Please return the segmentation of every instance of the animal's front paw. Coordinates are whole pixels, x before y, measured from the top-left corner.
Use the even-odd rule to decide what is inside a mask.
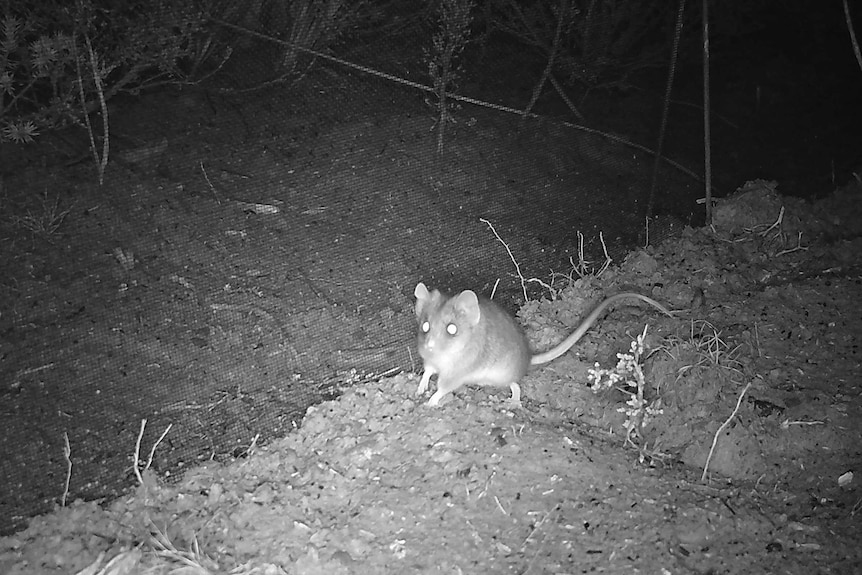
[[[426,368],[423,373],[418,387],[415,395],[420,395],[424,394],[427,390],[429,385],[430,379],[434,372],[428,368]]]
[[[506,402],[511,409],[523,409],[520,399],[521,395],[520,386],[514,382],[510,384],[512,396]]]
[[[438,389],[431,397],[427,403],[428,407],[438,407],[441,399],[446,395],[438,388]]]

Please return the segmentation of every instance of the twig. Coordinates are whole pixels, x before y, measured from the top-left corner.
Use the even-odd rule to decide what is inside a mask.
[[[533,277],[535,278],[526,279],[527,283],[538,283],[540,286],[548,291],[553,301],[555,301],[557,296],[556,292],[552,286],[540,279]]]
[[[781,206],[779,214],[775,222],[766,229],[758,234],[762,236],[766,236],[772,229],[780,226],[782,222],[785,211],[785,206]]]
[[[860,52],[860,48],[855,34],[855,30],[852,23],[849,6],[847,0],[843,0],[843,6],[845,19],[856,59],[861,70],[862,68],[862,52]]]
[[[654,217],[655,200],[658,184],[658,174],[664,152],[664,145],[666,140],[668,119],[670,112],[670,100],[676,75],[680,42],[683,26],[686,0],[679,0],[676,20],[668,69],[659,128],[656,140],[656,146],[646,209],[646,217]],[[703,45],[704,51],[704,117],[709,118],[708,49],[709,44],[706,40]],[[710,176],[711,178],[709,147],[709,126],[708,121],[705,125],[705,185],[707,198],[710,198]],[[706,12],[704,14],[704,27],[708,21]],[[707,214],[709,217],[709,208],[711,204],[707,203]]]
[[[200,167],[205,179],[211,190],[218,204],[221,205],[221,201],[215,188],[209,178],[206,170],[204,166],[203,161],[200,161]]]
[[[708,472],[709,465],[716,447],[719,436],[735,416],[740,408],[743,399],[747,391],[751,387],[751,382],[749,382],[742,391],[738,399],[735,407],[733,411],[730,415],[715,433],[711,447],[704,467],[701,479],[702,483],[706,481]]]
[[[515,267],[522,286],[522,289],[525,303],[528,299],[526,288],[526,281],[521,272],[520,267],[513,254],[510,248],[497,232],[492,224],[487,219],[479,218],[480,221],[487,224],[495,236],[504,246],[509,256]]]
[[[549,81],[563,101],[579,121],[584,121],[585,119],[583,115],[567,95],[560,84],[554,77],[554,76],[550,74]]]
[[[52,362],[36,367],[24,369],[16,373],[15,379],[17,379],[24,375],[29,375],[33,373],[36,373],[43,370],[48,369],[54,366],[54,362]]]
[[[605,257],[605,261],[601,267],[597,273],[596,271],[596,277],[599,277],[611,265],[612,259],[609,254],[605,241],[603,237],[603,233],[601,230],[599,233],[599,237],[603,250],[603,254]]]
[[[504,515],[508,516],[509,514],[503,506],[499,500],[498,496],[494,495],[494,499],[498,508]]]
[[[558,52],[562,29],[564,20],[568,11],[568,4],[567,0],[561,0],[559,8],[558,19],[555,35],[551,49],[545,68],[539,81],[534,89],[530,100],[521,117],[521,121],[524,122],[532,110],[542,91],[543,86],[547,82],[553,68],[555,58]]]
[[[755,340],[758,356],[760,358],[764,357],[763,356],[762,350],[759,339],[759,334],[757,322],[754,322],[754,332]]]
[[[525,539],[521,547],[521,552],[523,555],[526,551],[527,545],[540,528],[544,528],[553,514],[555,516],[559,513],[560,505],[558,502],[552,509],[548,511],[542,519],[538,521],[532,530]],[[542,548],[542,545],[538,545],[535,550],[531,558],[525,571],[523,571],[522,575],[526,575],[531,571]]]
[[[52,368],[55,364],[53,362],[36,367],[29,368],[18,371],[13,378],[12,387],[16,388],[21,385],[20,379],[24,376],[29,375],[43,370]]]
[[[712,128],[712,110],[710,86],[711,82],[710,65],[710,36],[709,25],[710,25],[708,0],[702,0],[702,16],[701,27],[703,68],[703,116],[704,154],[704,193],[705,219],[708,224],[713,223],[713,205],[712,182],[713,178],[712,157],[712,140],[711,136]],[[682,23],[682,17],[685,6],[685,0],[680,0],[677,23],[675,42],[675,48],[678,47],[679,35]]]
[[[38,79],[38,76],[34,75],[34,77],[29,81],[27,85],[20,89],[13,97],[9,99],[8,104],[4,107],[0,107],[0,117],[6,116],[8,112],[12,110],[13,106],[15,106],[18,100],[22,98],[26,93],[32,89]]]
[[[103,146],[102,157],[100,158],[86,100],[83,78],[80,61],[77,50],[77,42],[73,43],[74,54],[76,65],[79,91],[85,124],[90,142],[90,147],[97,168],[100,186],[103,182],[105,169],[107,164],[109,146],[108,123],[108,116],[106,102],[99,74],[98,63],[88,35],[85,32],[84,37],[89,53],[94,82],[100,101],[101,112],[103,117]]]
[[[588,267],[590,262],[586,261],[584,254],[584,235],[579,231],[577,231],[578,243],[578,264],[576,265],[572,262],[574,270],[580,278],[584,278],[587,273]]]
[[[81,70],[80,59],[77,52],[77,40],[73,45],[77,73],[79,92],[82,107],[84,114],[84,121],[90,142],[90,149],[93,155],[95,164],[98,166],[100,162],[98,152],[92,127],[89,117],[89,113],[86,102],[86,98],[84,90],[84,84]]]
[[[65,507],[69,490],[72,471],[71,451],[68,433],[65,431],[63,435],[64,439],[63,455],[67,465],[67,469],[64,490],[61,499],[61,507]]]
[[[651,218],[649,215],[645,215],[645,236],[644,249],[650,245],[650,224]]]
[[[140,457],[140,448],[145,428],[148,420],[145,418],[141,420],[141,424],[135,447],[134,458],[134,472],[139,483],[139,484],[143,485],[143,478],[139,467]],[[169,424],[157,441],[155,442],[150,451],[148,459],[143,471],[146,471],[150,469],[154,456],[155,450],[170,430],[173,424]]]
[[[260,437],[260,432],[253,437],[251,442],[249,446],[244,450],[240,456],[251,457],[253,454],[257,446],[257,443]]]
[[[544,526],[552,514],[556,513],[560,509],[560,505],[558,502],[554,507],[547,512],[543,518],[536,523],[531,531],[527,536],[524,541],[521,547],[522,554],[526,549],[527,545],[537,531]]]
[[[103,125],[103,147],[102,151],[101,162],[97,165],[99,174],[99,181],[100,185],[103,183],[105,171],[107,165],[109,154],[109,144],[110,140],[109,133],[109,124],[108,111],[101,77],[96,56],[89,37],[85,32],[84,36],[89,53],[94,82],[99,100],[101,110]]]
[[[147,420],[146,418],[141,420],[141,424],[138,436],[136,441],[134,455],[133,466],[134,472],[138,481],[139,485],[143,485],[143,479],[139,470],[140,452],[140,447]]]
[[[825,421],[793,421],[786,419],[785,421],[781,422],[780,427],[786,430],[792,425],[807,426],[821,425],[825,425]]]
[[[145,470],[148,470],[151,466],[154,456],[155,451],[172,427],[172,423],[168,425],[159,438],[153,445],[150,452],[148,460],[146,465]]]
[[[807,251],[809,247],[805,247],[801,245],[801,241],[803,233],[802,231],[798,231],[797,245],[793,248],[785,249],[775,254],[775,258],[776,257],[784,255],[798,251]]]
[[[481,499],[487,494],[488,488],[491,482],[495,476],[497,472],[495,469],[486,480],[484,484],[481,492],[477,495],[476,500]]]
[[[574,264],[573,260],[570,256],[570,262],[575,273],[582,279],[588,275],[593,275],[598,278],[611,264],[613,260],[609,255],[606,243],[603,237],[603,232],[599,232],[599,237],[605,259],[601,267],[597,270],[590,271],[590,261],[586,260],[584,253],[585,240],[582,233],[578,230],[577,234],[578,238],[578,265]]]

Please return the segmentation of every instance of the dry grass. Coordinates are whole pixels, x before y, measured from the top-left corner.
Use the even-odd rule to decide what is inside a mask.
[[[59,194],[52,199],[46,189],[40,199],[39,209],[33,210],[27,210],[26,214],[21,216],[14,215],[9,217],[9,221],[16,227],[27,230],[39,236],[47,238],[57,232],[71,211],[71,208],[61,209]]]

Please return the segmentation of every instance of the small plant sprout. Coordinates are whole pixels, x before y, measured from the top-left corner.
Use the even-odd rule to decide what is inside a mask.
[[[0,141],[9,141],[20,144],[25,143],[32,143],[39,134],[39,130],[35,123],[29,120],[23,121],[18,120],[7,124],[0,129]]]
[[[55,233],[60,227],[70,212],[71,208],[61,210],[59,194],[53,200],[46,189],[44,193],[41,197],[40,208],[35,211],[28,210],[26,215],[20,216],[12,216],[10,219],[13,224],[21,228],[26,229],[37,235],[47,238]]]
[[[643,331],[631,344],[629,353],[617,353],[618,363],[613,369],[601,368],[600,364],[596,363],[594,368],[588,370],[588,379],[592,390],[596,393],[615,388],[629,396],[625,407],[618,408],[618,412],[625,413],[627,418],[624,424],[626,432],[626,442],[637,448],[634,437],[640,437],[640,431],[648,422],[652,418],[662,413],[661,400],[657,399],[648,400],[645,396],[645,390],[646,384],[642,366],[645,350],[645,340],[648,326],[645,326]]]

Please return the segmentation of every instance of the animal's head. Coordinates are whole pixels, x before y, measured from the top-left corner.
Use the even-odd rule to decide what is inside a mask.
[[[453,297],[447,297],[437,290],[429,291],[421,281],[414,290],[416,301],[415,310],[419,324],[418,337],[418,345],[420,354],[424,359],[454,357],[459,355],[471,343],[471,335],[481,320],[481,310],[477,296],[472,290],[466,290]]]

